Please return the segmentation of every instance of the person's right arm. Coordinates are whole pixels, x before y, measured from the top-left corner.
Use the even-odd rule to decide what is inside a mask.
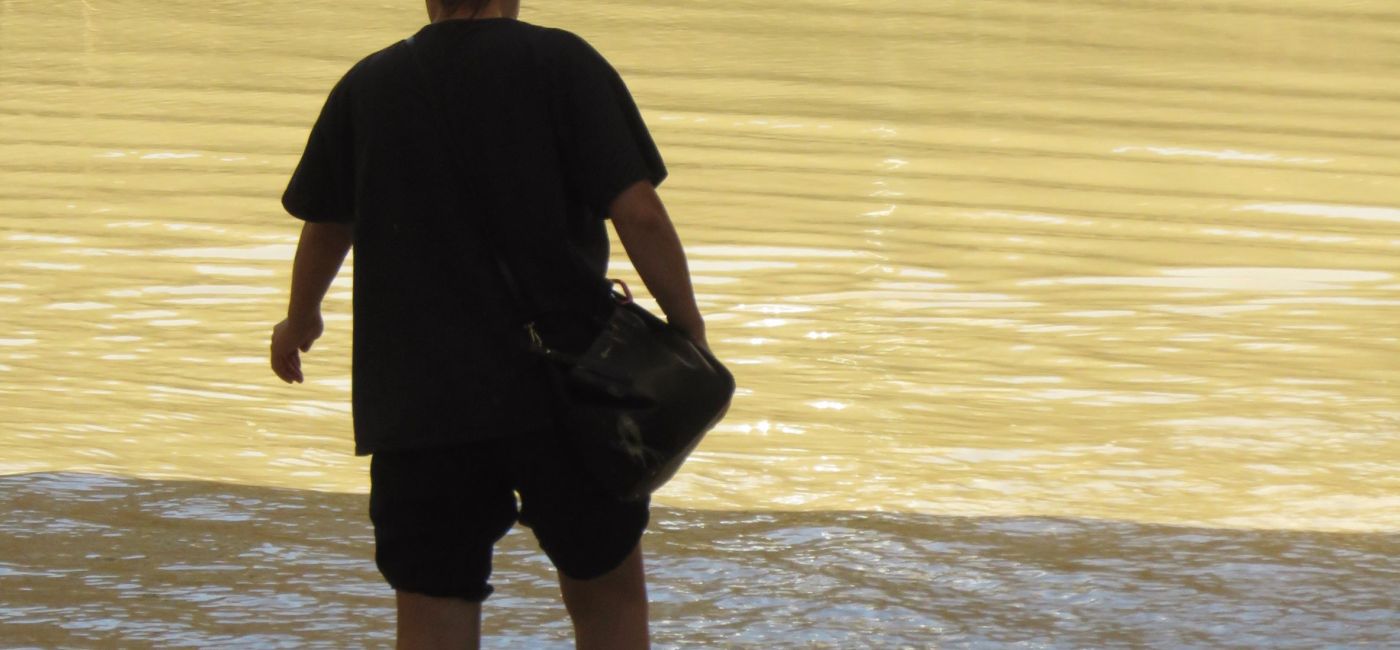
[[[679,329],[699,345],[708,349],[704,323],[696,302],[685,255],[680,239],[660,198],[649,180],[640,180],[621,192],[609,205],[609,215],[620,240],[629,258],[648,290],[667,317],[670,324]]]

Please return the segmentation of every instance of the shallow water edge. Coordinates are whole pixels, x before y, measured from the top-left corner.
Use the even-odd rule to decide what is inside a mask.
[[[657,508],[646,539],[656,647],[1066,647],[1346,647],[1400,644],[1395,581],[1400,571],[1400,534],[1221,530],[1092,520],[1031,517],[959,517],[868,512],[723,512]],[[374,569],[366,496],[188,481],[155,481],[76,473],[44,473],[1,476],[0,618],[8,645],[55,647],[385,647],[392,644],[392,594]],[[499,544],[485,621],[486,647],[569,647],[570,633],[551,568],[526,531],[518,527]]]

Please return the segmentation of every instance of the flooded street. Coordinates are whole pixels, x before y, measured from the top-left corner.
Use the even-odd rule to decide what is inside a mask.
[[[521,20],[569,29],[592,41],[626,78],[672,174],[660,189],[684,239],[714,351],[731,366],[741,386],[727,418],[662,493],[647,541],[659,647],[1339,647],[1400,645],[1400,89],[1394,81],[1400,6],[1383,0],[984,1],[524,2]],[[374,571],[365,502],[367,461],[351,456],[349,403],[351,259],[324,305],[328,331],[304,361],[307,384],[286,387],[266,368],[267,335],[283,313],[298,225],[277,202],[327,91],[354,61],[420,28],[421,4],[0,0],[0,571],[0,645],[103,647],[380,647],[390,643],[392,595]],[[489,647],[555,647],[569,637],[547,562],[519,529],[502,542],[486,621]],[[642,286],[614,242],[613,274]]]

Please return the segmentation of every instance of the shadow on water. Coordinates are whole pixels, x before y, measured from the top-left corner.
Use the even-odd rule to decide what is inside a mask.
[[[864,512],[718,512],[656,508],[647,539],[655,640],[658,647],[883,647],[1314,647],[1400,644],[1396,589],[1400,535],[1224,530],[1036,517],[986,518]],[[61,473],[0,476],[0,618],[6,643],[47,646],[383,647],[392,640],[392,597],[371,562],[372,538],[363,495]],[[493,581],[498,590],[486,607],[487,646],[567,647],[571,636],[550,567],[527,533],[517,527],[498,547]]]

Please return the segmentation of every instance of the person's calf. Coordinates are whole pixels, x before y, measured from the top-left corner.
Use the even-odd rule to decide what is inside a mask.
[[[599,577],[587,580],[576,580],[560,574],[560,583],[565,605],[574,624],[576,645],[579,650],[623,650],[649,648],[648,610],[642,554],[639,544],[617,568]]]

